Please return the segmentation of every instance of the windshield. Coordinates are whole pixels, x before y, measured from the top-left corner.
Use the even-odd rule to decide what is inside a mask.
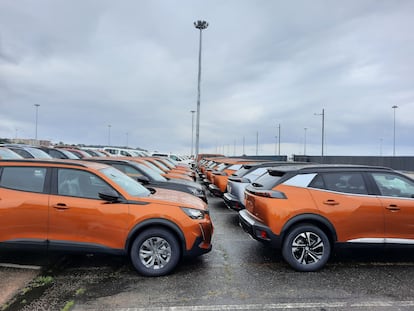
[[[36,158],[53,158],[50,155],[43,151],[35,148],[27,147],[27,150]]]
[[[76,155],[68,151],[63,149],[59,149],[59,151],[63,153],[65,155],[70,159],[78,159],[80,158]]]
[[[142,171],[153,179],[155,181],[157,181],[164,182],[168,180],[160,174],[154,170],[150,168],[143,164],[137,163],[137,165],[141,170]]]
[[[150,195],[150,191],[143,186],[141,184],[117,169],[112,167],[108,167],[101,170],[101,172],[115,183],[121,188],[129,194],[129,195],[139,197],[147,197]]]
[[[158,163],[155,165],[157,165],[161,167],[161,169],[162,169],[166,171],[167,171],[171,170],[163,163],[157,159],[155,159],[153,160]]]
[[[16,153],[8,149],[2,148],[0,148],[0,158],[7,159],[18,159],[23,158],[23,157]]]
[[[149,161],[145,160],[145,165],[152,169],[161,174],[165,173],[164,172],[154,164]]]
[[[266,167],[261,167],[263,168],[258,168],[255,170],[245,175],[243,176],[251,181],[255,181],[257,178],[266,173],[268,168]]]

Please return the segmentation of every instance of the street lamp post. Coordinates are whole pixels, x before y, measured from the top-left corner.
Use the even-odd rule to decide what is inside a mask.
[[[35,108],[36,108],[35,127],[35,139],[37,142],[38,136],[38,109],[40,105],[41,104],[34,104]]]
[[[197,103],[197,107],[196,112],[197,110],[196,129],[196,138],[195,155],[195,159],[199,158],[198,157],[199,151],[199,138],[200,116],[200,93],[201,71],[201,62],[202,40],[202,30],[206,29],[207,28],[209,24],[205,21],[198,20],[198,21],[193,23],[196,29],[199,29],[199,48],[198,69],[198,84]]]
[[[392,107],[394,111],[393,117],[394,115],[393,122],[393,156],[395,156],[395,145],[396,129],[396,108],[398,108],[398,106],[397,105],[393,105]]]
[[[192,116],[192,125],[191,140],[191,156],[193,156],[193,149],[194,141],[193,143],[194,137],[194,114],[196,111],[194,110],[189,111],[191,112]]]

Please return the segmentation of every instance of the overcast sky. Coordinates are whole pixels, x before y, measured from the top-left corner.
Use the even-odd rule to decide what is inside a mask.
[[[325,155],[393,155],[395,113],[395,154],[414,156],[414,0],[289,1],[242,0],[193,1],[150,0],[144,1],[66,0],[0,0],[0,138],[35,138],[36,110],[34,105],[38,103],[38,138],[73,144],[125,145],[166,152],[190,153],[192,137],[192,110],[196,110],[199,42],[199,32],[192,23],[197,20],[205,20],[210,24],[202,34],[202,53],[200,131],[200,153],[217,152],[232,155],[248,154],[271,155],[279,152],[284,155],[301,154],[321,155],[322,113],[324,108]],[[194,113],[194,143],[196,118]]]

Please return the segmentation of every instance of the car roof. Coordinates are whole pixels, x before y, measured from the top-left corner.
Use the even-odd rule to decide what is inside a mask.
[[[89,161],[74,160],[70,159],[58,159],[52,158],[54,159],[0,159],[0,165],[3,163],[16,163],[37,164],[60,165],[67,165],[77,167],[86,167],[96,169],[100,169],[108,166],[106,165],[101,163]]]
[[[361,165],[345,164],[301,164],[297,165],[293,164],[292,165],[288,165],[268,168],[269,175],[277,175],[278,172],[296,172],[301,173],[322,172],[341,171],[348,170],[346,171],[365,170],[380,170],[393,171],[391,168],[376,166]]]

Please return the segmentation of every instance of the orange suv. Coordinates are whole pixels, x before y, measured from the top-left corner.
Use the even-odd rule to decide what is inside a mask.
[[[129,256],[133,265],[138,272],[147,276],[160,276],[171,272],[179,262],[182,256],[197,256],[210,251],[213,228],[206,203],[194,196],[183,192],[159,189],[154,193],[149,191],[136,181],[114,168],[100,163],[66,160],[0,160],[0,249],[12,246],[23,247],[34,246],[38,248],[44,247],[52,250],[77,251],[92,253],[101,252],[125,255]]]
[[[315,271],[323,267],[328,260],[334,246],[345,245],[414,245],[414,181],[408,177],[393,170],[379,167],[342,165],[309,165],[305,166],[282,166],[269,169],[267,173],[248,186],[245,191],[245,210],[240,211],[239,216],[241,227],[255,239],[281,249],[283,257],[290,266],[299,271]]]

